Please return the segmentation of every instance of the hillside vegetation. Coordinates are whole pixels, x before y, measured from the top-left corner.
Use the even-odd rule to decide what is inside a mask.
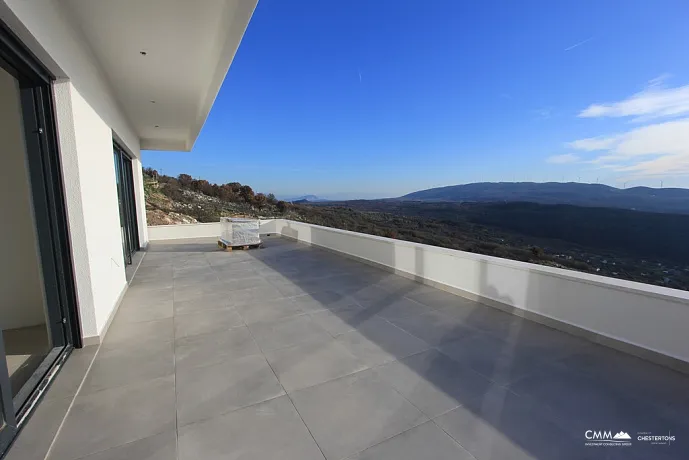
[[[251,187],[236,182],[218,185],[183,174],[175,178],[157,174],[154,170],[144,169],[148,225],[200,222],[217,222],[220,217],[277,217],[358,232],[551,266],[689,290],[689,247],[683,241],[689,232],[689,216],[638,212],[618,209],[520,203],[433,203],[387,200],[363,200],[314,204],[279,201],[271,194],[255,193]]]

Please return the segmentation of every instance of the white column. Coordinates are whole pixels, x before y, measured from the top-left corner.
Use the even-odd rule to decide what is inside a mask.
[[[97,342],[102,334],[126,285],[119,211],[112,144],[112,130],[79,93],[69,81],[54,84],[57,125],[69,226],[82,332],[86,344]]]
[[[148,244],[147,218],[146,214],[144,190],[143,182],[142,163],[140,158],[134,158],[132,162],[136,208],[137,219],[140,245],[143,250]],[[140,152],[138,152],[140,157]]]

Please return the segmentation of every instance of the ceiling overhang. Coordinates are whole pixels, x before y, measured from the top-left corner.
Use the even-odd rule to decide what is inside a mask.
[[[121,0],[113,1],[67,0],[74,23],[79,27],[109,83],[118,102],[140,139],[140,149],[190,151],[206,119],[241,41],[258,0],[204,0],[200,2],[185,0]]]

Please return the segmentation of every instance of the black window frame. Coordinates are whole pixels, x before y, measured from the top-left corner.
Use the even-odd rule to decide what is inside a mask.
[[[113,139],[113,146],[114,160],[117,164],[115,171],[116,176],[116,181],[118,197],[118,208],[120,212],[120,225],[125,229],[122,235],[123,250],[124,260],[126,265],[132,265],[132,255],[141,249],[140,244],[138,219],[136,209],[136,196],[134,182],[134,157],[117,142]]]
[[[7,385],[9,380],[6,367],[0,366],[0,379],[4,384],[0,389],[0,409],[5,422],[0,437],[0,458],[5,454],[37,404],[73,349],[83,347],[74,273],[60,152],[58,147],[52,87],[55,77],[4,23],[0,20],[0,67],[16,78],[19,84],[28,166],[36,229],[39,234],[38,243],[50,320],[57,322],[50,329],[59,346],[52,350],[12,402],[11,392]],[[4,347],[0,334],[0,349],[4,360]],[[60,337],[56,336],[58,329],[60,325]]]

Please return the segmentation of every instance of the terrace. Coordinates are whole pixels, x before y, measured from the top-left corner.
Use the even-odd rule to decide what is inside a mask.
[[[478,459],[684,458],[689,430],[689,376],[593,342],[322,249],[271,235],[262,250],[219,252],[212,237],[151,242],[102,344],[75,351],[67,365],[89,369],[83,381],[75,381],[75,372],[61,372],[37,412],[45,414],[52,406],[71,405],[67,417],[52,429],[57,433],[47,458],[51,460],[266,459]],[[632,437],[632,446],[585,447],[586,430],[625,431]],[[674,444],[661,446],[637,441],[637,432],[668,433],[677,435]],[[30,424],[8,458],[28,458],[32,428]]]

